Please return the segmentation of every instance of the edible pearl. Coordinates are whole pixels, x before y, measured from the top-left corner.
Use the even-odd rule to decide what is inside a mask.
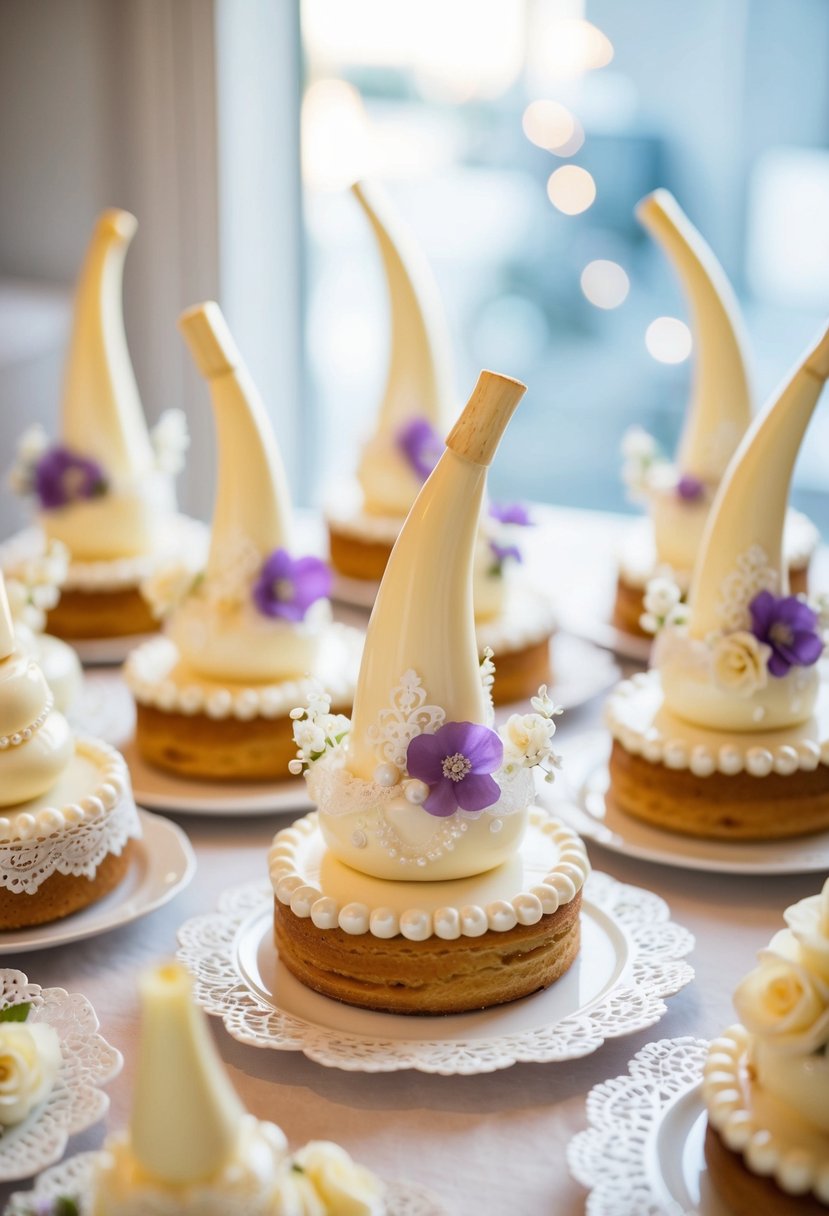
[[[379,764],[374,771],[374,781],[380,786],[389,788],[395,786],[400,781],[400,772],[396,765],[389,762]]]
[[[405,796],[408,801],[415,805],[420,805],[425,801],[429,794],[429,787],[425,782],[415,779],[411,779],[405,783]]]
[[[367,847],[367,837],[365,832],[361,830],[355,830],[351,836],[351,842],[354,847],[361,849]]]
[[[491,821],[490,826],[490,832],[494,834],[498,833],[502,830],[503,826],[503,820],[496,818]]]

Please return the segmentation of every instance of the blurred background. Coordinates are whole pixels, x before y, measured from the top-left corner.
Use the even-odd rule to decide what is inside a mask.
[[[127,332],[147,415],[178,404],[188,412],[194,445],[181,499],[196,514],[210,511],[214,445],[208,403],[174,327],[181,308],[205,297],[218,297],[275,419],[298,503],[319,504],[333,479],[349,472],[382,393],[388,345],[385,286],[368,226],[345,187],[358,176],[381,178],[434,267],[451,327],[459,405],[482,365],[525,379],[530,389],[492,469],[494,494],[624,511],[618,444],[626,427],[639,422],[672,449],[687,396],[693,353],[685,306],[670,270],[632,216],[636,201],[656,186],[669,187],[717,253],[742,299],[753,344],[758,402],[778,384],[829,309],[829,6],[821,0],[399,0],[0,0],[0,464],[9,467],[17,435],[34,419],[54,431],[72,282],[98,210],[113,204],[134,211],[140,224],[124,273]],[[829,414],[821,412],[798,468],[796,501],[829,532]],[[9,532],[20,519],[8,494],[2,496],[0,531]]]

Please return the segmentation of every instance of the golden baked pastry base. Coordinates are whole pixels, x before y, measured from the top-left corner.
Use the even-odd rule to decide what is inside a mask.
[[[363,540],[350,534],[337,531],[333,526],[329,524],[329,544],[331,564],[342,575],[350,578],[372,582],[380,582],[393,547],[385,542]]]
[[[610,783],[606,796],[607,804],[648,824],[681,834],[712,839],[761,840],[795,837],[829,828],[829,768],[821,763],[814,772],[799,770],[788,776],[772,773],[764,777],[756,777],[744,772],[732,775],[715,772],[706,777],[697,776],[688,769],[674,770],[629,752],[615,739],[609,762]]]
[[[58,603],[47,615],[46,632],[67,640],[129,636],[158,631],[159,626],[137,587],[123,589],[92,592],[77,590],[64,590]]]
[[[829,1209],[813,1195],[797,1196],[783,1192],[772,1179],[752,1173],[745,1164],[742,1155],[727,1148],[716,1131],[709,1125],[706,1130],[704,1149],[706,1163],[713,1187],[720,1197],[735,1214],[750,1213],[760,1216],[825,1216]]]
[[[550,638],[548,637],[515,651],[501,651],[495,655],[496,670],[493,691],[493,701],[496,706],[526,700],[536,695],[541,684],[552,684],[553,680],[550,653]]]
[[[27,928],[59,920],[90,905],[110,893],[127,874],[134,852],[134,842],[129,840],[120,855],[108,854],[102,861],[92,879],[54,873],[42,883],[34,894],[14,893],[6,889],[0,889],[0,931]]]
[[[389,1013],[429,1015],[462,1013],[506,1003],[550,986],[568,970],[579,952],[581,891],[569,902],[531,926],[519,925],[505,932],[488,931],[479,937],[461,937],[450,942],[433,935],[424,941],[411,941],[401,935],[383,940],[370,934],[350,935],[340,929],[320,930],[309,917],[298,918],[288,906],[274,900],[275,941],[280,960],[295,977],[312,990],[347,1004]]]

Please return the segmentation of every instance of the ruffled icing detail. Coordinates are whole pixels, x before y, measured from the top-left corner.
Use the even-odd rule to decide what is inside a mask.
[[[741,1155],[749,1169],[755,1174],[772,1177],[785,1194],[804,1195],[811,1192],[823,1203],[829,1203],[829,1137],[814,1135],[811,1144],[804,1144],[792,1129],[795,1113],[792,1107],[780,1105],[779,1117],[769,1118],[768,1111],[777,1104],[768,1097],[766,1117],[757,1118],[749,1093],[750,1080],[749,1057],[753,1038],[742,1025],[734,1025],[711,1043],[703,1072],[703,1096],[710,1122],[730,1150]]]
[[[124,678],[137,702],[168,712],[188,715],[203,714],[215,719],[242,719],[287,717],[295,706],[306,702],[320,680],[312,676],[256,685],[226,684],[198,677],[195,673],[180,666],[178,650],[172,641],[161,636],[144,643],[130,654],[124,668]],[[335,622],[328,628],[339,643],[341,658],[339,669],[327,664],[324,674],[325,687],[335,705],[350,705],[353,697],[364,637],[358,630]]]
[[[140,824],[132,794],[127,766],[122,756],[113,748],[99,740],[80,738],[76,740],[76,753],[96,766],[99,771],[98,783],[87,795],[76,802],[57,807],[44,806],[32,811],[22,811],[11,817],[0,817],[0,887],[16,893],[34,894],[42,883],[54,873],[92,878],[103,860],[110,853],[120,855],[128,840],[141,834]]]
[[[440,884],[446,895],[445,906],[432,910],[416,906],[397,912],[384,905],[372,906],[357,899],[344,903],[325,895],[318,877],[313,880],[303,865],[303,853],[312,837],[319,832],[317,812],[311,813],[276,835],[268,855],[269,872],[275,896],[299,918],[309,917],[319,930],[341,929],[352,935],[370,934],[383,939],[401,936],[416,942],[435,936],[446,940],[479,936],[488,930],[506,932],[520,924],[529,926],[571,901],[583,886],[590,869],[585,847],[575,832],[558,820],[548,818],[539,808],[530,808],[530,824],[553,844],[558,860],[537,884],[506,899],[495,899],[482,904],[470,904],[466,898],[453,900],[451,880]],[[355,874],[354,892],[359,894],[361,877]],[[459,880],[462,888],[469,880]]]
[[[605,710],[605,722],[612,736],[631,754],[641,756],[649,762],[677,770],[689,769],[695,776],[705,777],[717,772],[732,776],[744,771],[755,777],[764,777],[773,772],[787,777],[798,771],[815,771],[821,763],[829,765],[829,699],[823,689],[813,718],[801,726],[766,732],[733,732],[707,731],[680,720],[664,708],[659,671],[637,674],[619,684],[609,698]]]

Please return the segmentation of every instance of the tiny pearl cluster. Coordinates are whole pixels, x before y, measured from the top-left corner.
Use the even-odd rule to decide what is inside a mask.
[[[277,834],[268,855],[269,871],[276,898],[300,918],[308,918],[321,930],[340,929],[351,935],[369,934],[384,939],[402,936],[412,941],[425,940],[433,936],[446,940],[480,936],[489,930],[505,933],[518,925],[531,925],[571,901],[582,887],[589,871],[589,865],[583,844],[574,832],[559,821],[542,818],[536,821],[537,828],[555,843],[558,853],[557,863],[541,882],[509,899],[495,899],[483,906],[471,904],[441,907],[433,912],[420,908],[407,909],[399,913],[385,906],[372,908],[359,900],[340,904],[302,874],[300,854],[318,828],[318,814],[312,813]]]
[[[54,696],[49,691],[45,706],[36,719],[30,724],[11,734],[0,736],[0,750],[5,750],[9,748],[18,746],[29,741],[32,737],[42,726],[54,707]]]

